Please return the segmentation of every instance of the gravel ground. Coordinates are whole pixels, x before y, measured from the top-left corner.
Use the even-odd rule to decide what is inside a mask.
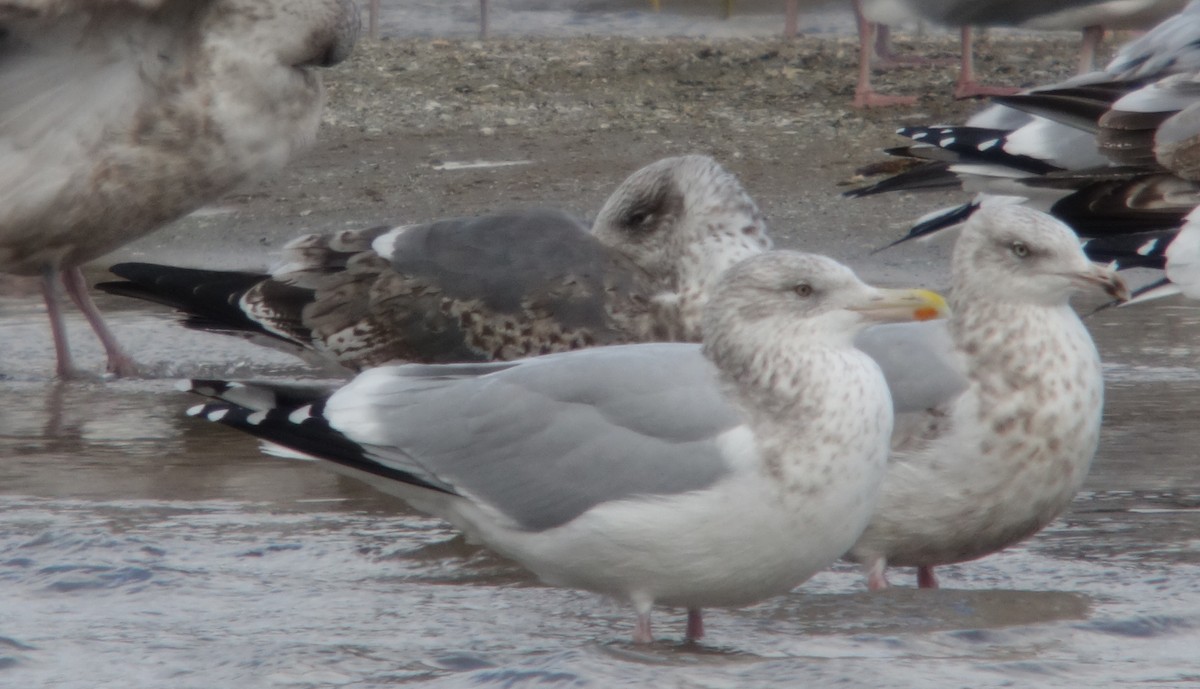
[[[865,276],[890,282],[940,283],[945,248],[903,247],[872,256],[869,251],[895,238],[910,219],[961,197],[957,194],[899,195],[855,202],[839,197],[859,166],[879,158],[878,150],[901,142],[892,132],[898,124],[958,121],[981,105],[949,98],[955,67],[923,67],[878,73],[877,84],[885,92],[922,94],[917,107],[864,111],[850,107],[857,58],[852,38],[736,39],[597,37],[487,40],[395,39],[362,43],[351,60],[326,74],[328,105],[318,146],[281,173],[249,185],[219,202],[97,263],[133,258],[206,266],[263,267],[288,238],[308,232],[490,212],[513,206],[556,206],[589,215],[627,174],[658,157],[697,152],[710,154],[735,171],[766,212],[779,245],[824,252],[857,266]],[[985,80],[1027,86],[1068,77],[1075,58],[1076,38],[1066,34],[994,34],[976,49]],[[930,57],[955,57],[957,41],[937,36],[899,39],[899,50]],[[475,161],[519,162],[508,166],[460,167]]]

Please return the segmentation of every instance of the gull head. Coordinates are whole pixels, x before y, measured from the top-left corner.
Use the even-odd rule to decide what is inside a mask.
[[[1078,237],[1067,225],[1044,213],[1017,205],[981,208],[967,222],[955,247],[953,261],[953,298],[957,304],[967,300],[996,301],[1052,306],[1066,304],[1073,293],[1081,291],[1097,291],[1121,301],[1128,299],[1129,292],[1123,280],[1111,268],[1091,262],[1083,252]]]
[[[711,158],[699,154],[663,159],[640,169],[624,181],[602,207],[593,225],[593,236],[623,253],[667,288],[677,291],[705,290],[729,267],[750,256],[771,249],[764,216],[736,177]]]
[[[210,40],[232,49],[225,54],[234,55],[241,54],[247,61],[253,60],[306,72],[308,68],[333,66],[348,58],[360,34],[361,21],[357,4],[352,0],[222,0],[215,4],[208,19]]]
[[[773,251],[747,259],[727,271],[718,284],[707,308],[704,328],[708,345],[710,335],[733,332],[747,334],[746,345],[753,347],[770,339],[819,343],[835,346],[849,346],[860,331],[875,324],[940,318],[948,314],[946,303],[937,293],[922,289],[880,289],[862,282],[851,269],[826,256],[787,251]]]

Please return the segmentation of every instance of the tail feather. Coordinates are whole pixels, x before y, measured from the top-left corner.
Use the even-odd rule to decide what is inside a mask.
[[[303,347],[311,346],[308,341],[311,332],[301,324],[302,308],[314,298],[311,290],[272,280],[270,275],[258,273],[193,269],[146,263],[120,263],[109,270],[125,280],[99,283],[95,287],[105,292],[165,305],[180,311],[182,323],[192,329],[234,334],[265,336]],[[246,300],[248,294],[255,298]]]

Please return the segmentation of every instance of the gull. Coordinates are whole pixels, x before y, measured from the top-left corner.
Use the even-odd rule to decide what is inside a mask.
[[[929,214],[918,221],[904,239],[925,236],[956,225],[981,206],[1016,202],[1054,215],[1087,239],[1084,250],[1095,260],[1115,263],[1119,268],[1142,267],[1162,269],[1171,261],[1167,251],[1190,212],[1200,204],[1200,34],[1200,2],[1193,1],[1185,10],[1121,49],[1105,70],[1014,96],[995,99],[999,103],[971,118],[967,126],[906,127],[899,131],[919,143],[893,152],[928,162],[879,183],[850,193],[855,196],[904,189],[960,187],[978,194],[973,202]],[[1142,300],[1179,291],[1169,277],[1138,292]]]
[[[101,290],[168,304],[186,313],[189,327],[242,334],[314,359],[354,370],[396,361],[435,363],[505,360],[594,346],[649,341],[699,341],[702,308],[720,273],[737,262],[771,247],[762,213],[735,177],[709,157],[692,155],[662,159],[632,174],[610,196],[590,227],[560,211],[530,210],[412,225],[300,237],[285,247],[285,264],[270,274],[196,270],[149,264],[120,264],[111,269],[127,281],[100,284]]]
[[[1068,302],[1077,291],[1101,292],[1117,299],[1127,298],[1127,288],[1111,268],[1088,261],[1070,227],[1039,211],[1012,205],[978,210],[965,225],[955,247],[952,261],[951,318],[939,323],[880,326],[861,335],[857,344],[888,367],[892,359],[907,363],[902,384],[892,383],[897,413],[888,470],[876,513],[847,558],[863,565],[871,590],[887,587],[886,566],[917,566],[919,586],[936,587],[935,566],[972,560],[1006,548],[1037,533],[1067,507],[1086,476],[1098,445],[1103,399],[1101,362],[1089,333]]]
[[[63,326],[59,282],[90,323],[106,350],[109,371],[119,375],[135,374],[134,362],[123,352],[89,296],[78,267],[214,199],[252,175],[276,169],[314,139],[324,92],[313,67],[333,65],[348,56],[358,32],[358,15],[352,0],[108,0],[14,0],[0,3],[0,273],[41,277],[56,350],[59,377],[75,374]]]
[[[885,467],[893,416],[888,388],[878,364],[853,346],[854,335],[871,324],[940,316],[945,310],[940,296],[923,290],[880,290],[862,283],[849,269],[824,256],[770,251],[738,263],[722,277],[704,311],[704,344],[658,343],[604,347],[501,363],[387,366],[368,370],[328,397],[303,387],[193,380],[189,389],[220,401],[198,405],[188,413],[251,434],[279,447],[283,455],[314,458],[450,522],[472,539],[523,565],[548,584],[595,591],[628,602],[637,611],[635,642],[652,641],[650,614],[655,603],[688,609],[687,638],[703,636],[702,607],[738,607],[787,592],[846,552],[869,520]]]

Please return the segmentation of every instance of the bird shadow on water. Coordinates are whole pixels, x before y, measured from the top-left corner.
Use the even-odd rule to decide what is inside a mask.
[[[768,621],[795,623],[805,635],[836,634],[870,634],[881,635],[993,629],[1031,625],[1066,620],[1084,620],[1092,610],[1092,600],[1084,594],[1062,591],[999,590],[994,589],[974,590],[892,588],[881,592],[863,592],[792,597],[769,609],[755,609],[752,613],[762,614]]]
[[[711,644],[701,641],[660,639],[648,644],[636,644],[630,640],[596,640],[593,645],[594,649],[603,655],[623,661],[645,665],[662,666],[697,666],[711,664],[724,666],[732,662],[743,661],[752,662],[764,659],[749,651],[721,644]]]

